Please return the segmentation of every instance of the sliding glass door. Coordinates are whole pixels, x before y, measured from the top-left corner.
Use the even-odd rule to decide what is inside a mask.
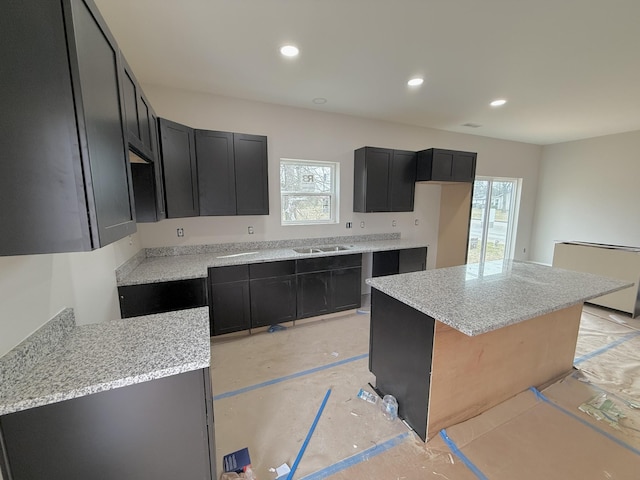
[[[518,193],[518,179],[513,179],[482,177],[476,177],[473,190],[472,208],[467,259],[467,263],[473,263],[499,261],[513,256],[514,220],[516,216],[516,197]]]

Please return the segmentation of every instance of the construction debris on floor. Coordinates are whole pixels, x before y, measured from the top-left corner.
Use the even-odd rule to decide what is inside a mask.
[[[272,335],[260,333],[249,336],[215,340],[212,344],[212,377],[218,456],[247,447],[251,450],[253,472],[259,480],[286,479],[419,479],[432,478],[458,480],[485,478],[498,479],[622,479],[637,480],[640,462],[640,321],[600,308],[585,305],[574,363],[577,368],[574,373],[541,391],[530,389],[474,418],[444,430],[425,445],[400,421],[390,422],[385,419],[380,405],[383,401],[368,390],[367,383],[375,384],[375,378],[368,370],[369,314],[354,314],[297,325]],[[331,392],[312,436],[307,430],[328,388]],[[281,475],[276,466],[293,465],[297,458],[297,470]],[[369,395],[376,399],[377,405],[361,400]]]

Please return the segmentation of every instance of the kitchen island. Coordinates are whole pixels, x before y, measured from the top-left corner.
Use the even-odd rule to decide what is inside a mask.
[[[560,377],[572,369],[583,301],[631,286],[629,282],[534,264],[509,260],[468,265],[368,279],[367,283],[372,286],[369,369],[376,377],[376,387],[380,394],[393,394],[399,402],[399,414],[424,441],[434,436],[439,430],[473,417],[532,386],[539,387]]]

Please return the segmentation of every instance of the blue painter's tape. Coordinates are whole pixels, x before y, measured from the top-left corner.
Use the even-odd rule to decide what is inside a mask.
[[[348,468],[374,457],[402,443],[410,436],[410,432],[405,432],[384,442],[363,451],[357,454],[304,477],[299,480],[320,480]]]
[[[594,351],[574,359],[574,365],[576,365],[592,358],[599,355],[628,341],[639,336],[640,336],[640,331],[636,331],[625,335],[617,340],[598,349]]]
[[[316,415],[308,433],[304,441],[287,477],[287,480],[292,480],[299,463],[306,449],[310,439],[316,427],[320,417],[325,407],[329,397],[331,393],[331,389],[329,389],[326,394]]]
[[[213,396],[214,401],[232,397],[238,395],[261,388],[265,387],[300,377],[343,365],[348,363],[367,358],[369,354],[362,354],[325,365],[292,374],[249,386],[236,390]]]
[[[455,455],[475,474],[478,479],[483,480],[488,480],[486,476],[476,467],[466,455],[460,451],[454,441],[447,434],[445,429],[440,430],[440,436]]]
[[[567,415],[593,430],[601,434],[613,442],[635,454],[640,456],[640,450],[637,449],[607,432],[601,429],[587,421],[550,400],[544,394],[533,387],[530,387],[530,391],[532,391],[536,397],[538,399],[548,404]]]

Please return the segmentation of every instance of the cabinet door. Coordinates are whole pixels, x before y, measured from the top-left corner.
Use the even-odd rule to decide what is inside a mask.
[[[453,181],[464,182],[473,182],[475,179],[475,171],[477,154],[470,152],[457,152],[454,157],[452,172],[452,177]]]
[[[403,249],[399,251],[399,266],[398,273],[405,273],[426,270],[426,261],[427,247],[419,247],[421,248]]]
[[[354,187],[353,212],[376,212],[389,211],[389,167],[392,155],[392,151],[388,149],[369,147],[364,147],[354,151]]]
[[[269,215],[268,168],[267,145],[267,137],[263,136],[233,133],[235,164],[236,208],[236,215]]]
[[[125,122],[127,137],[139,139],[140,137],[138,117],[137,86],[135,78],[123,59],[123,66],[122,93],[125,110]]]
[[[195,134],[197,163],[198,167],[198,184],[200,215],[236,215],[236,185],[234,151],[233,133],[202,130],[196,130]]]
[[[296,319],[296,278],[294,274],[289,276],[250,280],[251,314],[251,327],[267,326]]]
[[[453,180],[452,173],[455,152],[447,150],[442,150],[434,149],[433,156],[433,160],[431,176],[431,180],[438,181],[449,181]]]
[[[416,177],[416,152],[394,150],[389,170],[389,189],[390,211],[397,212],[402,212],[413,211],[414,207],[414,196]]]
[[[139,137],[144,147],[150,152],[152,151],[152,145],[150,127],[150,107],[148,101],[143,95],[141,90],[138,85],[137,109],[138,111],[138,122],[140,135]]]
[[[250,296],[249,285],[249,281],[239,281],[226,283],[210,284],[209,298],[210,308],[210,331],[212,336],[244,330],[248,330],[251,326]]]
[[[166,218],[166,214],[164,188],[164,178],[160,151],[159,136],[159,128],[158,119],[152,107],[150,110],[150,122],[151,142],[154,164],[153,163],[154,175],[154,179],[156,198],[156,220],[161,220]]]
[[[373,252],[372,275],[374,277],[392,275],[399,273],[399,250],[390,250],[388,251]]]
[[[198,180],[193,129],[183,125],[161,118],[159,119],[161,138],[162,168],[163,166],[167,218],[177,218],[199,216],[199,204],[197,186]]]
[[[297,275],[297,318],[304,318],[329,313],[331,308],[331,272],[327,271],[321,271],[319,272],[301,274]]]
[[[207,306],[206,280],[202,278],[126,286],[118,287],[119,298],[122,318],[200,307]]]
[[[182,373],[21,411],[0,417],[1,441],[13,479],[50,480],[86,479],[91,478],[106,480],[137,479],[171,480],[178,479],[216,479],[214,428],[211,392],[208,378],[209,368]]]
[[[2,92],[0,96],[0,141],[2,156],[0,163],[0,220],[4,234],[0,235],[0,255],[36,254],[88,250],[92,248],[81,162],[63,14],[60,2],[20,1],[3,2],[0,17],[0,30],[3,41],[0,45],[0,56]]]
[[[360,307],[361,303],[361,268],[350,268],[331,271],[332,311],[338,311],[352,309]]]
[[[68,30],[72,50],[77,58],[77,64],[72,64],[72,73],[77,67],[75,87],[82,97],[76,97],[80,120],[80,133],[86,137],[86,144],[82,146],[85,158],[85,175],[90,175],[91,181],[87,186],[91,217],[90,222],[97,225],[97,245],[103,246],[136,231],[130,167],[124,129],[124,110],[120,95],[120,60],[118,47],[101,17],[93,10],[96,6],[81,0],[72,0],[71,5],[71,18],[74,31]]]

